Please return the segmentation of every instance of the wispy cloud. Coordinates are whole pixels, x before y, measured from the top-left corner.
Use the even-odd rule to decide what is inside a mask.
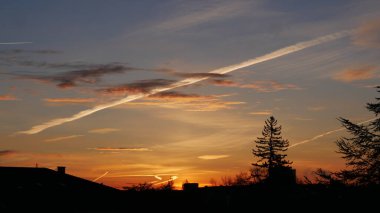
[[[175,80],[167,79],[148,79],[146,80],[137,80],[137,81],[125,84],[113,86],[111,87],[100,89],[97,91],[104,93],[102,94],[115,95],[121,95],[141,93],[146,93],[154,89],[154,88],[167,86],[172,84],[176,82]],[[227,77],[228,75],[221,74],[215,73],[185,73],[169,72],[171,75],[184,77],[189,78],[204,78],[223,77]],[[159,96],[161,95],[156,95]]]
[[[124,66],[126,65],[122,63],[114,63],[100,64],[88,63],[80,61],[61,62],[41,61],[32,60],[25,58],[31,54],[44,55],[52,55],[62,53],[61,51],[49,49],[37,49],[33,50],[17,49],[8,49],[6,50],[0,50],[0,60],[2,65],[13,66],[34,67],[38,68],[53,69],[70,69],[74,70],[91,69],[95,69],[100,67],[115,66],[119,65]]]
[[[176,31],[188,28],[202,24],[214,21],[221,20],[233,17],[240,14],[248,9],[248,2],[234,1],[229,1],[226,3],[219,4],[214,4],[207,6],[209,7],[198,8],[198,10],[194,12],[186,13],[184,15],[171,18],[169,20],[156,24],[153,29],[156,31]]]
[[[26,44],[30,44],[34,42],[0,42],[0,45],[15,45]]]
[[[299,87],[293,84],[284,84],[274,81],[256,81],[250,84],[244,84],[239,87],[243,88],[247,88],[256,90],[258,92],[274,92],[279,91],[292,89],[290,90],[296,90],[300,89]]]
[[[44,142],[54,142],[59,141],[72,139],[84,136],[85,135],[71,135],[70,136],[66,136],[58,137],[44,140],[46,141]]]
[[[42,61],[26,60],[23,58],[15,57],[9,54],[7,54],[3,53],[1,58],[3,64],[10,66],[12,65],[17,66],[32,67],[43,68],[64,69],[90,69],[102,66],[106,66],[103,64],[93,64],[81,62],[50,62]],[[110,65],[114,65],[114,63],[110,63],[112,64],[107,64]]]
[[[270,111],[258,111],[256,112],[251,112],[248,114],[255,115],[260,115],[261,117],[261,115],[265,116],[270,115],[273,113]]]
[[[353,42],[358,45],[371,48],[380,48],[380,23],[379,19],[380,17],[378,17],[372,21],[368,21],[364,23],[360,26],[358,28],[355,32],[353,38],[354,38]]]
[[[228,77],[230,76],[225,74],[211,73],[188,73],[174,72],[173,75],[181,77],[190,78],[201,78],[205,77],[210,78],[223,78]]]
[[[214,85],[220,86],[231,87],[239,87],[239,84],[238,83],[231,80],[218,79],[214,79],[209,81]]]
[[[34,126],[30,129],[25,131],[19,131],[18,134],[35,134],[40,132],[46,129],[83,118],[97,112],[108,108],[113,107],[140,99],[162,92],[168,91],[176,88],[191,85],[207,79],[209,78],[205,77],[203,78],[187,78],[166,86],[153,89],[148,92],[150,93],[140,93],[128,96],[121,99],[98,105],[92,108],[84,110],[69,117],[54,119],[39,125]],[[226,74],[240,69],[246,67],[250,66],[266,61],[270,60],[293,53],[311,47],[351,35],[351,31],[344,31],[324,36],[311,40],[294,44],[277,50],[259,57],[253,58],[234,65],[227,66],[217,69],[210,71],[210,73]]]
[[[155,88],[167,86],[175,82],[174,80],[164,79],[150,79],[148,80],[141,80],[131,83],[115,86],[99,90],[101,92],[106,93],[104,94],[118,95],[133,94],[142,93],[146,93]]]
[[[67,104],[73,104],[90,103],[95,101],[95,99],[93,98],[47,98],[43,101],[50,103]]]
[[[198,156],[199,159],[206,160],[213,160],[225,158],[229,157],[229,155],[201,155],[203,156]]]
[[[152,151],[151,149],[145,148],[140,148],[142,147],[137,148],[133,148],[119,147],[98,147],[94,148],[89,148],[92,149],[99,151],[132,151],[139,152]]]
[[[8,156],[18,153],[16,151],[12,150],[0,150],[0,157],[7,156]]]
[[[371,85],[365,85],[362,87],[367,88],[373,89],[378,87],[378,85],[377,84],[373,84]]]
[[[321,111],[326,109],[326,107],[324,106],[311,106],[307,107],[307,110],[310,111]]]
[[[372,66],[366,66],[364,67],[351,69],[345,70],[333,76],[333,79],[344,82],[351,82],[360,80],[364,80],[371,79],[376,77],[376,67]]]
[[[11,101],[18,100],[18,98],[17,98],[13,95],[0,95],[0,101]]]
[[[27,54],[57,54],[62,53],[61,51],[46,49],[35,50],[17,49],[9,49],[5,50],[1,50],[0,52],[0,55],[10,55]]]
[[[101,134],[105,134],[115,132],[120,131],[120,129],[112,128],[97,128],[99,129],[94,129],[87,131],[90,133]]]
[[[57,83],[57,86],[61,88],[68,88],[76,86],[80,83],[88,83],[92,84],[98,82],[102,76],[109,74],[119,74],[134,70],[141,70],[140,68],[130,67],[125,66],[120,64],[104,64],[106,65],[101,65],[90,68],[59,73],[59,74],[49,76],[27,75],[20,75],[17,77],[24,79],[30,79],[39,80],[47,82],[53,82]]]
[[[231,109],[234,105],[238,105],[243,104],[246,102],[230,101],[226,101],[222,100],[222,98],[230,95],[206,95],[208,96],[193,94],[187,94],[176,92],[163,92],[148,97],[143,101],[130,103],[128,106],[155,106],[167,108],[178,109],[183,109],[187,111],[216,111],[226,109]]]
[[[232,87],[244,88],[253,89],[258,92],[264,93],[267,92],[275,92],[285,90],[298,90],[301,88],[294,84],[286,84],[280,83],[276,81],[255,81],[251,83],[246,83],[244,84],[236,82],[229,80],[212,80],[211,82],[212,84],[217,86]]]

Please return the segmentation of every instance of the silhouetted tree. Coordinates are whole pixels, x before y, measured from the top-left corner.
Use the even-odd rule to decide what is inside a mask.
[[[211,178],[209,182],[211,186],[215,186],[213,187],[217,186],[217,180],[216,180],[213,178]]]
[[[313,172],[315,176],[315,182],[318,184],[330,185],[331,184],[335,185],[338,184],[342,184],[342,183],[339,177],[337,177],[337,174],[333,172],[319,168],[317,170]],[[307,181],[311,182],[310,180]]]
[[[146,191],[153,191],[154,189],[153,184],[151,183],[143,182],[145,183],[140,183],[136,185],[128,186],[123,187],[124,190],[131,191],[135,191],[139,192]]]
[[[254,167],[250,169],[252,180],[253,183],[258,183],[262,182],[266,177],[267,179],[268,174],[268,170],[264,168],[256,166],[254,166]]]
[[[158,190],[165,191],[170,191],[174,190],[174,181],[172,180],[170,180],[166,183],[161,185],[158,189]]]
[[[224,186],[244,186],[249,185],[252,183],[252,179],[251,175],[247,172],[239,172],[239,173],[234,176],[236,177],[226,176],[221,177],[221,185]]]
[[[377,118],[380,113],[380,98],[376,98],[377,103],[367,103],[367,109],[375,114],[376,118],[367,124],[355,124],[344,118],[338,118],[341,123],[352,136],[353,137],[343,137],[336,142],[339,150],[338,153],[341,153],[346,161],[348,168],[339,172],[338,176],[347,182],[361,185],[374,184],[380,184],[380,118]],[[380,89],[380,85],[376,88]]]
[[[235,175],[235,179],[233,181],[233,185],[243,186],[250,185],[251,183],[251,175],[250,177],[249,173],[245,172],[241,172]]]
[[[228,176],[225,176],[221,177],[221,185],[224,186],[232,186],[234,182],[232,177]]]
[[[255,157],[258,158],[257,162],[252,164],[254,167],[253,171],[255,171],[255,166],[256,167],[267,169],[268,173],[268,177],[271,177],[271,172],[276,168],[290,168],[291,161],[285,160],[287,155],[283,154],[287,149],[289,145],[288,140],[282,139],[281,132],[282,127],[277,125],[277,120],[272,116],[266,120],[262,133],[263,137],[259,137],[255,140],[256,148],[252,149],[252,152]],[[252,174],[252,176],[257,175],[258,174]]]

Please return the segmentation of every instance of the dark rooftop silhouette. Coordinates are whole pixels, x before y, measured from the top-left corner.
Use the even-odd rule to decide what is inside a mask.
[[[116,207],[115,202],[121,203],[120,199],[120,190],[75,176],[66,174],[65,167],[58,167],[57,171],[46,168],[20,167],[0,167],[0,186],[2,194],[2,199],[0,199],[0,212],[29,212],[33,211],[40,212],[92,212],[96,210],[98,212],[108,212]]]
[[[197,190],[199,188],[199,184],[197,183],[185,183],[182,185],[182,189],[185,191],[190,191]]]
[[[54,190],[55,192],[60,191],[74,191],[72,192],[85,191],[89,192],[94,191],[113,191],[117,190],[117,189],[101,184],[81,178],[71,175],[65,173],[65,167],[57,167],[57,171],[46,168],[20,167],[0,167],[0,174],[1,180],[0,184],[2,189],[5,189],[17,191],[47,191]]]

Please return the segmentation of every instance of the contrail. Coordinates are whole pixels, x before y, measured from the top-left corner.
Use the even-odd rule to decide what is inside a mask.
[[[172,176],[167,180],[163,181],[154,183],[151,185],[156,185],[168,182],[176,180],[178,177],[179,176]]]
[[[171,174],[157,174],[153,175],[121,175],[111,176],[114,177],[153,177],[160,181],[162,180],[162,177],[160,176],[165,175],[173,175]]]
[[[159,180],[163,180],[162,179],[160,176],[156,175],[154,177]]]
[[[95,182],[100,179],[107,175],[109,172],[108,170],[107,172],[106,172],[100,176],[94,179],[93,182]]]
[[[309,143],[313,141],[318,139],[327,135],[334,134],[332,133],[338,132],[346,129],[344,128],[340,128],[338,129],[332,130],[318,135],[313,137],[313,138],[305,140],[295,144],[289,146],[288,148],[292,148],[303,144]],[[358,123],[356,124],[359,125],[373,121],[377,119],[378,118],[374,118]]]
[[[2,42],[4,43],[0,43],[0,45],[11,45],[26,44],[30,44],[34,42]]]
[[[92,114],[98,111],[143,98],[157,93],[174,89],[180,87],[193,84],[207,79],[210,77],[197,77],[199,78],[192,77],[174,83],[168,86],[156,88],[149,91],[145,93],[141,93],[128,96],[119,100],[114,101],[109,103],[99,105],[89,109],[80,112],[70,117],[55,119],[42,124],[34,126],[30,129],[25,131],[16,132],[22,134],[35,134],[40,132],[46,129],[79,119]],[[208,73],[224,74],[235,71],[239,69],[257,64],[263,62],[270,60],[314,46],[331,41],[350,35],[352,31],[343,31],[340,32],[324,36],[308,41],[298,43],[275,51],[268,54],[233,65],[228,66],[213,70]]]

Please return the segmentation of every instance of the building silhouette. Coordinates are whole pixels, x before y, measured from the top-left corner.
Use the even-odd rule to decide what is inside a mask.
[[[88,192],[101,191],[116,191],[117,189],[107,186],[91,181],[71,175],[65,173],[65,167],[59,166],[56,171],[46,168],[20,167],[0,167],[0,185],[2,190],[7,190],[15,192],[20,191],[27,192],[25,191],[41,192],[45,191],[64,192],[77,192],[84,191]]]
[[[96,210],[100,212],[106,212],[118,207],[113,202],[121,203],[120,190],[101,184],[71,175],[66,174],[65,167],[59,166],[56,171],[46,168],[20,167],[0,167],[0,188],[2,196],[0,200],[0,212],[65,212],[91,212]]]
[[[183,183],[182,188],[184,191],[194,191],[198,189],[199,188],[199,184],[197,183],[191,183],[185,182],[187,183]]]

